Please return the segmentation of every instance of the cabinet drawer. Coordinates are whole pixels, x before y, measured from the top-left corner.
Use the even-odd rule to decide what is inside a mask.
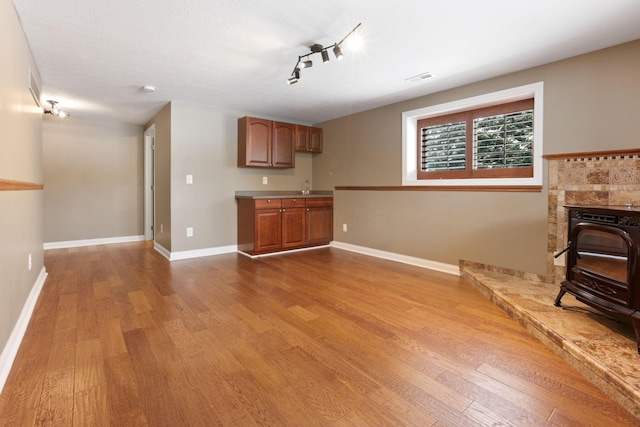
[[[264,209],[277,208],[281,208],[281,199],[277,199],[273,198],[275,199],[256,199],[255,202],[255,209]]]
[[[333,206],[333,198],[317,198],[313,197],[315,198],[310,198],[306,199],[306,207],[314,207],[329,206]]]
[[[303,198],[287,198],[285,199],[281,199],[282,201],[282,208],[305,207],[305,199]]]

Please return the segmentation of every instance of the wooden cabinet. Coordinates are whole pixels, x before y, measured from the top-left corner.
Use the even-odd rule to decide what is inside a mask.
[[[296,125],[295,149],[298,152],[308,152],[309,144],[309,127],[302,125]]]
[[[291,168],[295,166],[295,148],[294,144],[295,132],[295,125],[281,122],[273,122],[272,161],[272,167],[283,168]]]
[[[323,132],[322,128],[311,127],[300,125],[296,125],[296,137],[295,150],[298,152],[303,152],[322,153],[323,147]]]
[[[238,167],[295,168],[295,125],[291,124],[250,117],[244,117],[238,120]]]
[[[323,128],[311,127],[309,129],[309,151],[315,153],[322,153],[323,149]]]
[[[292,248],[304,246],[306,243],[305,225],[306,221],[305,199],[291,198],[293,199],[282,199],[282,222],[281,224],[282,248]]]
[[[332,240],[333,234],[333,198],[311,198],[306,200],[306,242],[308,245],[327,244]]]
[[[327,244],[332,240],[333,198],[324,197],[322,198],[286,198],[260,199],[238,198],[238,250],[252,255]]]
[[[266,200],[256,200],[254,206],[254,213],[253,218],[255,229],[255,250],[262,252],[276,250],[281,247],[281,199],[268,199]]]

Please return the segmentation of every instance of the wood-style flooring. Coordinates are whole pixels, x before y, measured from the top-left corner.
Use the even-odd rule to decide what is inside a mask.
[[[594,426],[637,425],[636,420],[459,277],[329,248],[251,260],[237,253],[169,263],[146,242],[45,251],[45,265],[49,273],[7,383],[0,397],[0,426],[383,426],[551,425]]]

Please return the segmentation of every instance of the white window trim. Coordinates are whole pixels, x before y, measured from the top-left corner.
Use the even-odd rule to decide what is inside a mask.
[[[402,174],[402,186],[523,186],[542,185],[543,181],[543,91],[544,87],[543,81],[527,85],[451,102],[409,111],[402,113]],[[431,117],[479,108],[526,99],[534,97],[534,136],[533,159],[533,177],[523,178],[482,178],[419,180],[417,176],[417,154],[418,150],[417,127],[418,120]]]

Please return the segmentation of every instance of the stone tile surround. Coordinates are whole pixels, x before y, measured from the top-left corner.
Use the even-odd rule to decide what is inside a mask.
[[[556,259],[552,256],[566,247],[568,231],[565,204],[584,205],[623,205],[630,203],[640,206],[640,151],[617,152],[583,153],[547,156],[549,169],[548,178],[548,234],[546,282],[559,284],[565,278],[565,255]]]

